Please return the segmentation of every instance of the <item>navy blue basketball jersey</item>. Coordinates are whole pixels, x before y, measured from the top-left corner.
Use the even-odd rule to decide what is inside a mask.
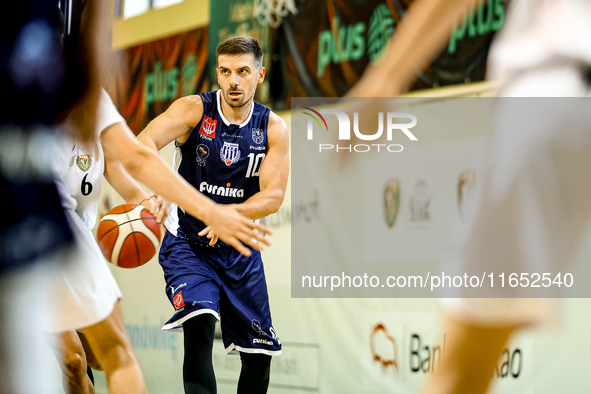
[[[259,172],[267,151],[267,129],[270,109],[253,101],[251,111],[245,122],[240,125],[230,124],[224,116],[220,106],[221,91],[200,93],[203,103],[203,117],[193,130],[188,140],[181,145],[175,143],[174,166],[178,173],[202,193],[218,203],[225,204],[241,203],[260,191]],[[167,228],[173,235],[184,237],[200,243],[208,243],[205,237],[200,241],[197,235],[205,226],[203,222],[187,214],[175,204],[171,204],[168,218],[165,224]]]

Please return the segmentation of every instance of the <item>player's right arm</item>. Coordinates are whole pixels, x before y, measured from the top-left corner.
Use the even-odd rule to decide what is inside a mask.
[[[177,100],[163,113],[150,122],[146,128],[136,137],[145,145],[157,151],[175,140],[182,144],[188,139],[191,134],[193,129],[199,122],[203,115],[203,103],[200,95],[194,95],[181,98]]]
[[[101,140],[104,149],[119,159],[127,171],[135,178],[166,199],[176,203],[191,215],[198,218],[214,229],[221,239],[231,245],[241,253],[248,256],[252,253],[244,244],[248,245],[260,251],[263,245],[257,244],[257,240],[268,246],[269,242],[252,230],[260,230],[266,234],[270,234],[270,230],[250,220],[238,212],[234,207],[217,204],[191,186],[186,180],[181,177],[153,150],[140,143],[126,125],[122,127],[109,126],[101,133]],[[120,121],[119,125],[124,125]]]
[[[140,204],[144,206],[155,216],[158,223],[163,223],[166,218],[168,205],[168,201],[164,200],[158,195],[146,193],[138,183],[126,170],[120,160],[115,157],[109,150],[103,148],[104,154],[105,166],[104,177],[119,195],[129,204]],[[124,128],[123,123],[121,122],[112,126],[116,127]],[[154,202],[151,198],[155,197]]]

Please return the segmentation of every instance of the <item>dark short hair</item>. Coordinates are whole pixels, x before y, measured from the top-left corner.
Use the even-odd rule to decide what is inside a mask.
[[[221,55],[226,55],[235,56],[247,54],[252,54],[254,58],[256,67],[262,67],[263,52],[258,43],[254,38],[246,36],[237,36],[225,40],[217,46],[216,53],[216,60]]]

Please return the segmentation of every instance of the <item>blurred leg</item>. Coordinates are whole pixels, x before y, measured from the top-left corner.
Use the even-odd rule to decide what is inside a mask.
[[[497,327],[488,327],[471,325],[448,315],[445,324],[445,330],[447,337],[447,346],[444,360],[429,380],[423,392],[428,394],[463,393],[477,394],[486,392],[493,376],[494,370],[503,349],[512,333],[516,330],[517,326]]]
[[[100,322],[91,326],[84,328],[83,332],[90,346],[100,365],[104,370],[107,378],[108,390],[110,394],[147,393],[147,388],[140,368],[134,354],[128,337],[125,331],[119,303],[116,303],[112,313],[107,318]]]
[[[103,369],[100,365],[89,344],[88,345],[88,341],[85,336],[82,332],[77,332],[78,335],[86,356],[87,365],[92,368],[99,371],[102,371]]]
[[[50,335],[50,341],[55,355],[62,371],[63,384],[66,393],[73,394],[81,394],[94,393],[94,388],[87,373],[87,367],[86,356],[81,342],[76,331],[68,331]]]
[[[59,380],[55,379],[52,368],[55,364],[54,357],[44,350],[47,349],[46,334],[43,330],[44,322],[44,314],[52,312],[52,304],[47,296],[51,288],[49,278],[54,266],[40,262],[37,266],[0,273],[0,393],[29,394],[45,394],[54,393],[56,386],[59,387]],[[35,371],[33,379],[31,376],[31,371]]]

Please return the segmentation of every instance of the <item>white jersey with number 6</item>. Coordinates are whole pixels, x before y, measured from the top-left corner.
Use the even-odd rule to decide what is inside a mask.
[[[99,140],[101,132],[111,125],[120,122],[125,122],[114,106],[107,93],[103,91],[98,110],[98,121],[95,135],[97,140],[86,143],[70,140],[70,145],[65,148],[70,151],[63,151],[64,157],[68,158],[67,165],[58,169],[64,182],[67,186],[68,190],[62,193],[63,200],[62,204],[65,209],[72,209],[77,213],[89,229],[93,228],[96,222],[98,202],[100,196],[102,180],[105,167],[103,150]]]
[[[97,210],[105,164],[103,151],[99,140],[101,132],[113,124],[124,121],[116,109],[107,93],[103,91],[98,110],[98,123],[94,141],[83,143],[67,138],[57,151],[55,158],[54,169],[56,176],[56,184],[62,200],[62,204],[76,241],[76,254],[71,263],[62,270],[56,280],[55,312],[46,321],[46,330],[51,333],[82,328],[100,322],[110,315],[117,300],[121,298],[121,293],[93,235],[92,230],[96,222]]]

